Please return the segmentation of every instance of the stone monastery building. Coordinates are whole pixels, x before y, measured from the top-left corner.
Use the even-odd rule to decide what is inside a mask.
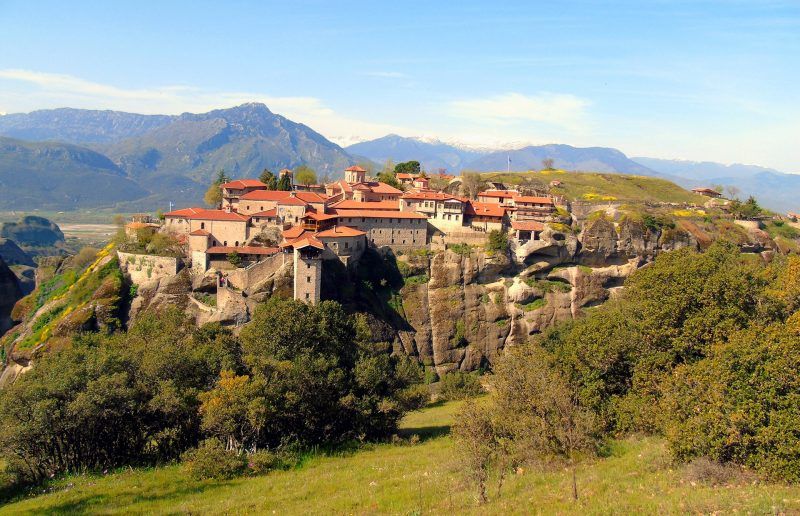
[[[536,239],[543,228],[542,223],[556,210],[552,198],[523,196],[516,190],[492,190],[481,193],[476,201],[429,189],[427,178],[420,176],[400,178],[406,192],[368,177],[364,168],[354,166],[345,170],[344,179],[324,186],[325,192],[268,190],[266,185],[255,179],[241,179],[222,184],[222,201],[219,209],[185,208],[166,213],[163,230],[171,232],[188,243],[193,269],[202,274],[210,268],[231,267],[229,256],[236,254],[244,267],[254,266],[283,252],[284,260],[291,254],[294,265],[295,298],[313,303],[319,301],[322,270],[320,261],[337,259],[349,266],[354,265],[367,247],[388,247],[394,250],[410,250],[428,247],[434,234],[443,238],[450,234],[483,234],[488,231],[513,229],[515,239]]]

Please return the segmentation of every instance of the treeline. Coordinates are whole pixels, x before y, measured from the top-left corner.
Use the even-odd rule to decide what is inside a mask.
[[[238,336],[215,323],[198,329],[178,310],[144,314],[126,332],[111,335],[85,334],[75,337],[69,346],[43,354],[33,368],[0,393],[0,449],[8,467],[22,481],[36,481],[62,473],[105,469],[128,465],[149,465],[173,460],[202,443],[198,450],[186,456],[196,459],[210,449],[211,456],[242,457],[265,450],[272,452],[357,439],[377,439],[392,434],[403,414],[428,400],[419,365],[406,358],[390,356],[388,344],[373,344],[365,318],[348,315],[336,302],[323,302],[316,306],[275,298],[260,306]]]
[[[778,256],[768,264],[760,256],[741,254],[735,245],[719,241],[702,253],[686,249],[660,255],[653,263],[630,276],[622,297],[590,311],[584,319],[558,326],[528,344],[509,351],[497,364],[493,400],[486,405],[466,407],[455,428],[468,464],[484,498],[486,480],[495,468],[501,479],[506,468],[527,461],[558,460],[572,463],[598,451],[609,437],[637,433],[664,435],[675,460],[688,461],[699,458],[746,467],[772,480],[800,481],[800,257]]]

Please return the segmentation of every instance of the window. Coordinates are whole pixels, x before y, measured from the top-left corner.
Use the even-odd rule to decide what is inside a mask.
[[[349,248],[349,244],[350,243],[346,242],[344,244],[345,249],[348,249]]]
[[[309,293],[305,293],[305,299],[308,300],[310,299],[310,295]]]
[[[311,264],[309,263],[307,263],[307,269],[310,269],[311,268]]]
[[[311,281],[311,276],[307,276],[307,283],[310,283]]]
[[[223,244],[223,246],[227,246],[227,241],[224,241]]]
[[[201,229],[205,229],[205,223],[203,222],[201,222],[201,226],[200,224]]]
[[[239,246],[239,242],[237,241],[236,240],[234,246],[237,247]]]

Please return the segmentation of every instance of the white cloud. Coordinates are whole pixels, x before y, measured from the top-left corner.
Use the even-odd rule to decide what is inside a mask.
[[[588,124],[587,117],[587,109],[590,104],[587,100],[568,94],[546,93],[540,93],[536,95],[526,95],[512,92],[484,98],[468,99],[451,101],[448,105],[448,113],[479,123],[492,122],[497,124],[524,123],[534,122],[539,124],[555,126],[575,131],[584,130]]]

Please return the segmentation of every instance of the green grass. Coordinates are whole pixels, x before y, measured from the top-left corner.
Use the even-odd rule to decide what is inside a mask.
[[[483,178],[490,181],[499,181],[521,185],[528,183],[538,185],[546,185],[554,179],[563,182],[560,186],[551,190],[554,193],[562,195],[573,201],[603,202],[614,201],[639,202],[649,201],[662,202],[682,202],[702,204],[708,199],[688,191],[669,181],[662,179],[642,176],[602,173],[554,171],[547,171],[516,173],[482,173]]]
[[[663,441],[656,438],[635,438],[612,442],[608,456],[581,464],[578,469],[579,502],[570,501],[570,474],[562,469],[525,468],[509,476],[498,498],[494,481],[490,482],[490,502],[482,507],[475,506],[473,489],[464,481],[451,438],[446,434],[462,402],[439,404],[409,415],[402,423],[401,437],[420,436],[420,444],[383,444],[366,446],[360,451],[310,458],[297,469],[273,472],[267,475],[220,482],[190,480],[179,466],[125,470],[106,475],[82,475],[61,479],[42,489],[48,492],[1,507],[1,514],[134,513],[270,514],[274,511],[281,514],[519,514],[542,513],[593,514],[637,514],[735,512],[759,513],[795,512],[800,510],[800,487],[764,484],[713,487],[688,480],[685,467],[671,464]]]

